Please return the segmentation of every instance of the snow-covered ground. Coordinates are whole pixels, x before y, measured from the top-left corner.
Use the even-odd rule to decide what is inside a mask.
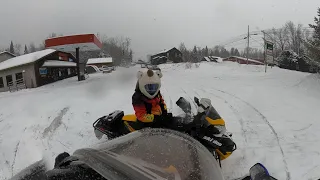
[[[226,179],[230,179],[244,175],[253,164],[260,161],[269,169],[272,175],[279,179],[315,179],[320,178],[320,120],[320,77],[316,75],[274,68],[265,73],[263,66],[248,66],[230,62],[222,63],[201,63],[199,68],[186,69],[184,64],[168,64],[159,66],[163,71],[162,92],[169,108],[175,114],[181,113],[175,105],[175,101],[181,96],[191,99],[195,96],[211,98],[212,103],[226,122],[227,129],[233,133],[234,140],[239,148],[226,160],[221,163]],[[13,93],[0,93],[0,180],[8,178],[30,164],[44,157],[53,163],[55,156],[59,153],[65,151],[72,153],[76,149],[89,146],[98,142],[93,133],[92,123],[99,117],[117,109],[125,110],[125,113],[133,113],[131,99],[136,83],[136,73],[139,67],[119,68],[110,74],[95,74],[85,81],[77,82],[75,77],[35,89],[31,89]]]

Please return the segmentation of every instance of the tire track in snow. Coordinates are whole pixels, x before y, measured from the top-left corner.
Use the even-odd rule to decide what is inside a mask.
[[[277,133],[266,117],[256,108],[248,102],[242,99],[235,95],[219,89],[213,88],[209,88],[211,89],[228,95],[239,100],[255,111],[261,118],[269,127],[273,133],[275,137],[279,148],[281,152],[283,162],[285,167],[286,173],[286,179],[289,180],[291,179],[291,177],[290,173],[288,169],[288,165],[286,161],[283,149],[280,143],[280,141]]]
[[[13,161],[11,167],[11,171],[13,177],[14,167],[15,163],[18,150],[19,149],[20,141],[18,141],[18,143],[16,145],[14,152],[14,156]]]

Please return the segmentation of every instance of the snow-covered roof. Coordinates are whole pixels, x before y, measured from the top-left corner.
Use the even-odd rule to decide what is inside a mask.
[[[97,72],[101,71],[100,70],[96,65],[86,65],[86,67],[91,67]]]
[[[166,53],[171,50],[175,48],[175,47],[168,49],[164,49],[164,50],[157,53],[154,54],[156,55],[157,54]]]
[[[257,63],[264,64],[261,62],[256,60],[250,59],[248,59],[248,61]],[[230,56],[233,57],[244,60],[245,60],[246,62],[247,58],[245,58],[237,56]]]
[[[88,64],[92,64],[107,63],[112,63],[113,62],[112,57],[107,57],[109,58],[94,58],[88,59],[87,65]]]
[[[0,52],[0,55],[6,53],[12,55],[14,57],[16,57],[16,55],[11,53],[7,51],[2,51],[4,52]]]
[[[63,61],[57,60],[48,60],[44,62],[43,67],[75,67],[76,65],[76,63],[74,62]]]
[[[209,62],[211,61],[209,57],[204,57],[205,60]]]
[[[35,52],[24,55],[18,56],[7,60],[0,63],[0,70],[2,70],[18,66],[34,62],[45,56],[46,56],[56,51],[57,50],[50,49],[46,49],[44,50]]]

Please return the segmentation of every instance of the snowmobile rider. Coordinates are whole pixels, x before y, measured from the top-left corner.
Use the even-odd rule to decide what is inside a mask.
[[[149,69],[147,70],[142,70],[138,71],[137,76],[138,79],[135,91],[132,97],[132,103],[138,122],[133,129],[140,129],[144,127],[161,127],[168,122],[172,118],[172,114],[167,112],[167,108],[163,98],[160,92],[162,72],[160,71],[153,71]]]

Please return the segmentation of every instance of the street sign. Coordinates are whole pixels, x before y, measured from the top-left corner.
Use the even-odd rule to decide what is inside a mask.
[[[273,55],[273,43],[271,42],[265,41],[266,51],[267,55]]]
[[[267,64],[272,64],[273,62],[273,56],[271,55],[266,55],[266,60]]]
[[[271,50],[272,52],[273,48],[273,43],[269,42],[266,42],[266,46],[267,50]]]

